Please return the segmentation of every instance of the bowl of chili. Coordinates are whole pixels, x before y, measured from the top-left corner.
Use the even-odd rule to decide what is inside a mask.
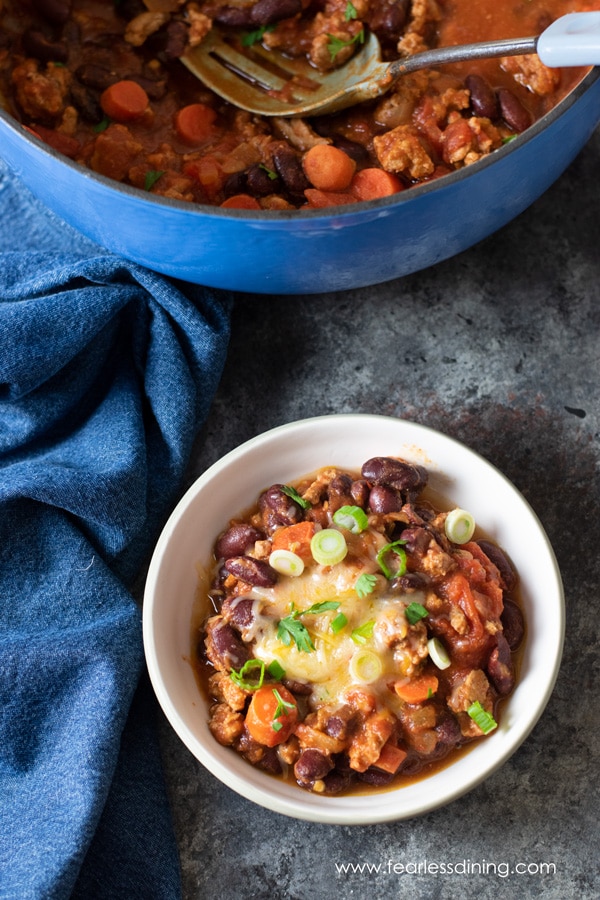
[[[564,603],[561,580],[552,548],[537,517],[517,489],[499,471],[467,447],[422,425],[389,417],[365,415],[333,415],[290,423],[258,436],[231,451],[200,476],[175,508],[158,542],[148,572],[143,611],[144,644],[151,681],[167,719],[187,748],[214,776],[242,796],[273,811],[296,818],[333,824],[365,824],[410,818],[452,802],[481,783],[504,764],[528,736],[542,714],[552,692],[560,663],[564,633]],[[288,770],[275,775],[270,765],[260,766],[274,750],[287,748],[288,729],[310,745],[321,725],[298,702],[296,679],[310,682],[310,673],[295,671],[293,681],[285,680],[281,668],[265,673],[266,700],[251,682],[273,645],[255,638],[255,662],[245,666],[231,661],[227,690],[246,689],[246,728],[253,737],[249,744],[221,741],[214,707],[223,705],[210,691],[222,674],[214,655],[208,650],[208,673],[199,670],[199,645],[210,647],[205,623],[215,619],[208,574],[215,568],[216,543],[233,523],[244,523],[259,494],[272,485],[311,484],[310,475],[326,467],[357,473],[366,461],[383,457],[400,458],[417,471],[427,471],[432,496],[444,499],[445,509],[465,510],[452,525],[452,541],[470,539],[474,520],[476,537],[500,547],[518,575],[517,598],[524,615],[526,634],[516,658],[516,682],[500,701],[488,730],[482,719],[475,730],[480,738],[455,748],[454,754],[402,774],[402,762],[416,745],[406,730],[399,740],[385,738],[385,768],[392,757],[399,774],[393,779],[357,779],[341,790],[302,779],[292,761]],[[325,610],[322,597],[310,598],[281,614],[292,641],[278,631],[278,658],[286,667],[302,656],[302,666],[316,666],[316,656],[297,645],[299,624],[306,623],[314,647],[332,643],[334,633],[362,634],[355,648],[361,652],[371,646],[371,636],[352,620],[358,600],[333,611],[331,590]],[[417,667],[435,683],[425,699],[415,694],[421,683],[404,675],[395,696],[404,729],[413,728],[403,714],[421,710],[445,679],[443,645],[449,646],[447,626],[437,623],[427,600],[430,617],[411,626],[415,635],[426,627],[430,643]],[[357,661],[355,652],[344,677],[373,687],[368,660]],[[264,709],[273,705],[271,694],[281,703],[282,716],[273,713],[269,735],[265,738]],[[348,619],[321,636],[317,621],[337,617],[345,609]],[[332,691],[342,675],[337,670],[319,688]],[[383,554],[384,567],[395,568],[397,556]],[[335,563],[321,557],[321,572],[333,571]],[[250,756],[257,737],[264,753]],[[457,553],[463,564],[475,548]],[[235,606],[241,598],[231,595],[223,605]],[[332,545],[325,542],[318,552],[332,553]],[[327,539],[326,521],[316,531]],[[465,732],[471,733],[468,719],[461,715]],[[395,652],[393,666],[406,665]],[[259,587],[255,591],[264,598],[270,591]],[[297,543],[291,556],[302,555]],[[479,707],[471,715],[485,715]],[[389,611],[385,598],[380,609]]]
[[[3,3],[0,51],[0,153],[29,189],[65,221],[111,251],[173,277],[213,287],[270,294],[318,293],[355,288],[390,280],[432,265],[475,244],[517,216],[555,181],[587,141],[600,118],[600,84],[596,70],[540,70],[529,56],[514,64],[484,61],[415,75],[390,96],[335,115],[304,120],[262,119],[232,107],[203,87],[179,62],[186,40],[215,20],[232,26],[235,38],[270,41],[292,53],[305,49],[308,35],[314,69],[343,62],[369,27],[380,38],[386,56],[418,50],[432,41],[447,43],[521,35],[542,30],[549,20],[572,10],[572,0],[533,0],[517,12],[511,3],[496,7],[493,24],[472,4],[439,5],[398,2],[371,3],[331,0],[324,6],[290,0],[276,7],[268,0],[236,6],[131,0],[115,5],[68,0],[23,4]]]

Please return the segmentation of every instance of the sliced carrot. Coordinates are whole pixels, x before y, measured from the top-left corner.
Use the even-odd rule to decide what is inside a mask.
[[[403,184],[395,174],[374,167],[362,169],[354,174],[350,187],[351,191],[360,201],[367,201],[377,199],[395,194],[403,190]]]
[[[270,684],[259,688],[253,695],[245,720],[246,726],[252,738],[264,746],[273,747],[287,740],[290,736],[297,722],[298,716],[297,704],[292,694],[282,684]]]
[[[406,751],[392,743],[388,741],[382,749],[379,757],[373,765],[382,770],[391,774],[395,774],[408,755]]]
[[[314,189],[309,188],[304,191],[309,206],[313,208],[324,208],[353,203],[357,202],[357,198],[353,194],[346,192],[337,192]]]
[[[315,526],[313,522],[307,521],[302,521],[289,526],[281,527],[273,533],[272,540],[272,550],[284,549],[288,550],[298,555],[306,562],[312,561],[312,556],[310,546],[311,540],[315,532]]]
[[[308,179],[315,188],[326,191],[342,191],[349,187],[356,168],[356,163],[349,155],[342,150],[330,144],[316,144],[305,153],[302,163],[304,171]]]
[[[422,703],[436,693],[438,686],[438,678],[434,675],[422,675],[405,682],[396,682],[394,686],[396,694],[403,700],[408,703],[413,704]]]
[[[199,145],[208,139],[213,133],[213,125],[216,118],[216,111],[211,107],[202,103],[194,103],[181,108],[175,116],[175,129],[180,139],[189,145]]]
[[[234,209],[261,210],[260,205],[256,199],[247,194],[238,194],[230,197],[220,204],[221,208]]]
[[[126,123],[141,118],[149,107],[149,99],[147,93],[139,84],[130,80],[121,80],[109,86],[102,94],[100,98],[100,104],[104,113],[111,119],[120,123]]]

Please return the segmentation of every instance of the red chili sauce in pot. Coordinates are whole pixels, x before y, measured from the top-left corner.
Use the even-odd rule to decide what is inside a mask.
[[[320,208],[381,198],[460,169],[497,150],[552,108],[582,78],[583,70],[550,70],[534,55],[453,65],[404,76],[386,96],[334,115],[305,118],[266,118],[241,111],[214,94],[187,71],[179,59],[189,47],[197,46],[216,23],[247,44],[258,41],[292,56],[307,56],[316,74],[342,66],[360,47],[360,38],[370,29],[379,37],[386,60],[441,45],[536,34],[565,12],[598,7],[598,0],[499,0],[493,5],[465,0],[224,0],[122,0],[118,3],[90,0],[5,0],[0,8],[0,98],[21,124],[64,155],[102,175],[161,196],[192,203],[260,210]]]

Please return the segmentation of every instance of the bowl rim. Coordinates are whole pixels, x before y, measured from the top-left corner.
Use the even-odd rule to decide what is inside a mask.
[[[511,155],[538,136],[586,93],[600,76],[600,67],[593,67],[558,103],[523,132],[501,147],[470,165],[433,180],[384,198],[322,209],[266,210],[225,209],[207,204],[194,204],[146,192],[139,188],[113,180],[77,163],[52,148],[24,127],[0,105],[0,120],[21,138],[58,162],[62,162],[75,173],[104,187],[126,195],[130,199],[142,205],[156,205],[194,217],[210,217],[252,223],[302,221],[316,219],[342,218],[363,213],[379,211],[417,201],[419,197],[454,184],[493,165],[495,161]]]
[[[175,507],[158,540],[149,566],[143,605],[143,633],[146,661],[152,685],[167,720],[191,753],[219,780],[240,795],[270,810],[295,818],[327,824],[373,824],[412,818],[446,805],[469,792],[499,769],[516,751],[535,727],[551,696],[561,664],[565,631],[564,591],[558,564],[548,537],[537,515],[522,494],[506,476],[483,456],[456,439],[428,426],[390,416],[356,413],[342,413],[302,419],[277,426],[242,443],[214,462],[190,486]],[[204,746],[193,733],[173,701],[163,680],[156,652],[154,623],[155,591],[165,557],[177,532],[177,525],[193,506],[202,490],[241,456],[258,451],[281,436],[293,436],[322,423],[334,429],[343,422],[353,427],[379,423],[390,423],[387,427],[398,428],[400,444],[402,431],[408,433],[411,446],[421,447],[427,453],[427,438],[455,450],[483,469],[509,492],[533,525],[545,553],[554,594],[553,600],[556,616],[551,628],[552,646],[544,647],[552,656],[550,665],[544,661],[543,691],[537,684],[533,708],[519,723],[502,731],[502,750],[481,761],[487,753],[483,744],[477,743],[449,766],[455,776],[462,775],[454,786],[444,787],[443,797],[412,798],[411,785],[372,794],[327,797],[326,804],[315,803],[315,796],[294,786],[282,787],[283,783],[253,767],[231,750],[215,745]],[[401,790],[403,799],[409,797],[409,806],[371,803],[368,809],[359,799],[389,796]],[[227,749],[231,755],[221,759],[222,751]]]

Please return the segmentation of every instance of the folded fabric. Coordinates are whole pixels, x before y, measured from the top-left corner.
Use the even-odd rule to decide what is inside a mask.
[[[111,898],[177,898],[180,894],[178,862],[154,728],[156,707],[144,675],[140,611],[129,591],[179,491],[194,440],[207,415],[222,370],[228,341],[230,297],[206,289],[181,284],[113,256],[71,230],[39,205],[0,163],[0,898]]]

